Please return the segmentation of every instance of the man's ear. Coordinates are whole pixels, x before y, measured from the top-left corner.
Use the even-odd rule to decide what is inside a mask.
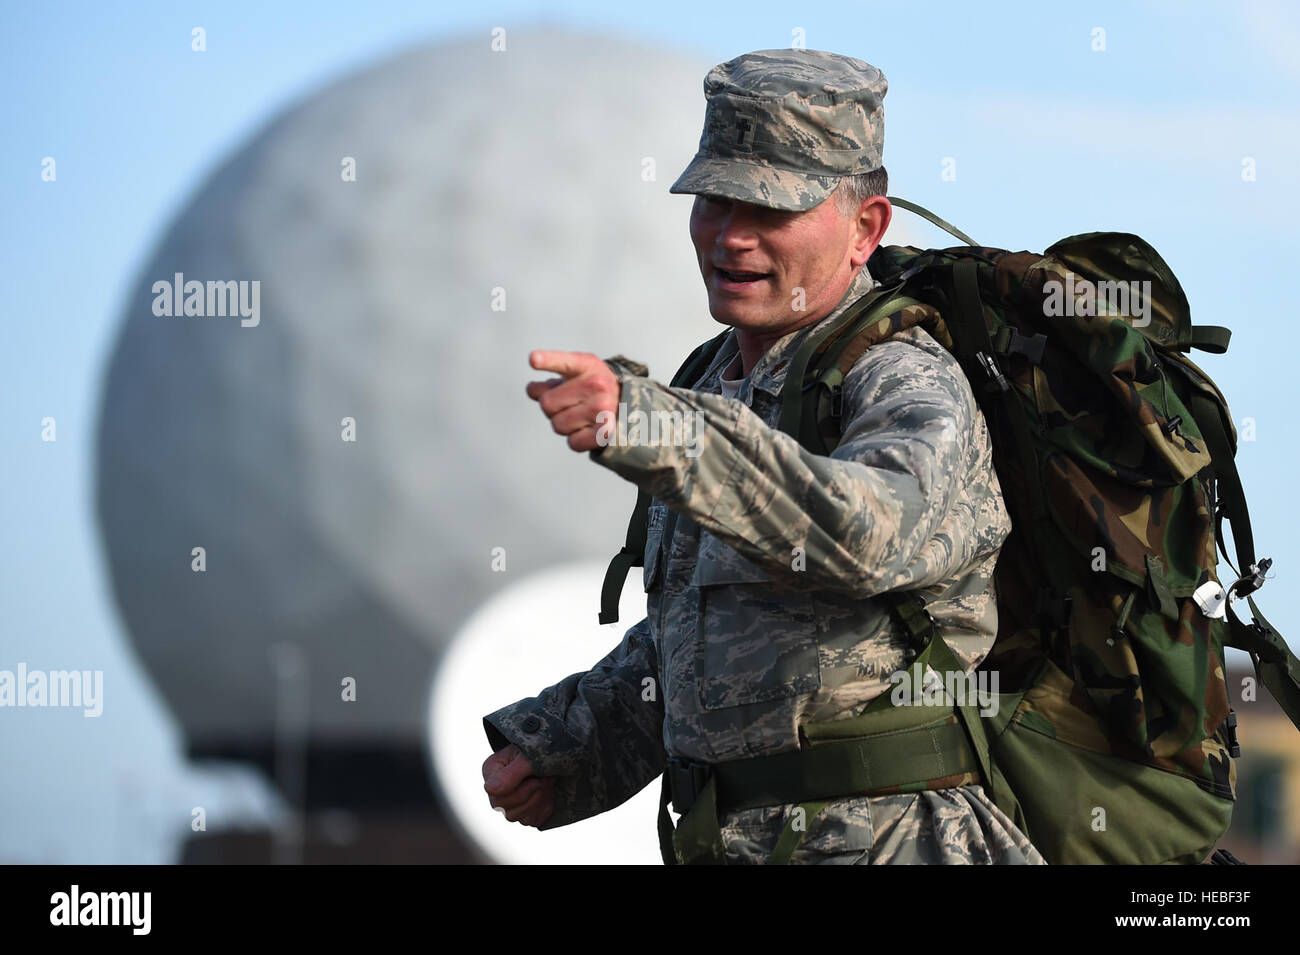
[[[860,205],[854,225],[850,257],[850,261],[855,268],[866,263],[881,241],[892,218],[892,206],[884,196],[873,196],[863,201]]]

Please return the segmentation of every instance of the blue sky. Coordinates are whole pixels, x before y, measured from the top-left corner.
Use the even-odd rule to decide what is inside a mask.
[[[0,48],[3,305],[8,342],[0,358],[0,432],[6,460],[0,497],[0,666],[39,658],[51,666],[102,667],[120,676],[122,704],[90,733],[77,715],[1,713],[2,818],[30,818],[31,826],[0,828],[0,860],[155,861],[81,812],[89,804],[124,818],[126,795],[141,779],[192,785],[178,761],[176,731],[118,635],[92,522],[94,428],[104,360],[115,333],[127,287],[171,218],[214,166],[284,107],[346,73],[420,43],[545,24],[611,32],[717,62],[749,50],[787,46],[801,29],[807,46],[856,55],[881,67],[888,77],[886,160],[894,193],[929,206],[986,244],[1039,250],[1065,234],[1108,229],[1139,233],[1161,251],[1187,289],[1195,320],[1235,329],[1228,356],[1195,355],[1228,395],[1236,420],[1254,417],[1257,438],[1238,453],[1261,554],[1275,557],[1274,583],[1260,595],[1264,610],[1297,647],[1300,611],[1288,598],[1300,564],[1300,545],[1289,477],[1300,464],[1288,283],[1300,258],[1300,60],[1300,12],[1283,4],[1093,4],[1086,10],[1040,3],[820,4],[398,3],[54,3],[8,6]],[[58,442],[38,440],[43,417],[58,419]],[[59,179],[41,182],[40,162],[55,156]],[[190,51],[190,30],[206,29],[207,52]],[[944,157],[956,159],[956,181],[939,177]],[[1240,177],[1245,156],[1256,163],[1253,183]],[[1091,49],[1097,27],[1105,30],[1105,51]]]

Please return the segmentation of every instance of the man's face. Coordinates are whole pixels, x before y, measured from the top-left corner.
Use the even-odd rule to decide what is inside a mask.
[[[720,197],[697,195],[690,218],[690,233],[709,298],[709,310],[717,322],[753,332],[783,333],[828,314],[845,293],[855,268],[852,258],[859,235],[858,220],[839,213],[834,195],[809,211],[781,211]]]

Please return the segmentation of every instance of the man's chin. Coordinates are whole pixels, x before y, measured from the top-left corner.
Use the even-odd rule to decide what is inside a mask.
[[[724,325],[739,329],[750,330],[762,329],[767,324],[765,315],[751,308],[737,307],[732,302],[718,303],[710,302],[710,312],[715,321]]]

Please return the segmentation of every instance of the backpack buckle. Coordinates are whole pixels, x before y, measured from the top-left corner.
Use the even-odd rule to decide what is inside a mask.
[[[1022,354],[1032,363],[1036,365],[1041,364],[1047,338],[1043,333],[1036,333],[1026,336],[1013,326],[1004,325],[995,334],[993,342],[995,349],[1004,354]]]
[[[1229,589],[1230,593],[1235,597],[1243,597],[1256,591],[1262,587],[1265,581],[1267,572],[1271,566],[1272,562],[1271,558],[1265,558],[1247,567],[1247,573],[1238,578]]]
[[[976,357],[992,384],[1000,391],[1005,392],[1010,390],[1010,386],[994,358],[986,352],[979,352]]]
[[[667,761],[667,771],[673,807],[681,816],[687,813],[707,784],[712,772],[712,766],[679,757],[670,757]]]
[[[1228,748],[1229,754],[1232,758],[1240,758],[1241,752],[1237,734],[1237,715],[1231,708],[1225,722],[1225,734],[1229,744]]]

